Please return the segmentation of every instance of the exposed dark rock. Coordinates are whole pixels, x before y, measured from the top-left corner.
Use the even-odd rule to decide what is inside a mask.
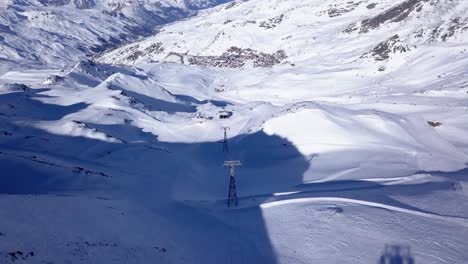
[[[80,9],[88,9],[94,7],[96,5],[95,0],[73,0],[71,1],[74,6]]]
[[[329,17],[335,17],[340,16],[344,14],[352,11],[362,3],[360,2],[361,1],[357,2],[348,1],[348,2],[332,5],[329,8],[326,12],[327,13]]]
[[[422,38],[424,35],[425,31],[424,29],[421,29],[417,30],[417,31],[413,33],[413,36],[417,38]]]
[[[63,81],[63,77],[56,75],[51,75],[49,76],[48,76],[44,83],[47,84],[52,84],[57,83]]]
[[[163,253],[167,252],[167,249],[163,247],[154,247],[155,249]]]
[[[83,173],[87,175],[95,175],[109,178],[113,178],[111,176],[101,172],[98,172],[90,170],[80,167],[74,167],[73,170],[74,173]]]
[[[254,24],[258,23],[254,20],[248,20],[244,22],[243,25],[250,24]]]
[[[372,30],[377,28],[381,25],[385,23],[399,22],[402,21],[410,15],[414,11],[418,12],[422,10],[422,6],[424,2],[428,2],[430,0],[406,0],[400,4],[385,11],[376,16],[362,21],[359,28],[356,23],[351,25],[343,32],[349,33],[355,31],[359,29],[359,33],[366,33]]]
[[[145,51],[150,54],[159,54],[163,52],[164,51],[163,44],[160,42],[156,42],[158,43],[155,43],[146,48]]]
[[[76,120],[72,120],[72,122],[78,125],[78,127],[82,128],[86,128],[88,127],[84,122]]]
[[[262,21],[259,25],[259,27],[264,27],[262,28],[270,29],[274,28],[281,23],[284,17],[284,14],[281,14],[281,15],[268,19],[268,21]]]
[[[31,251],[32,252],[25,253],[21,251],[16,251],[14,252],[10,252],[5,254],[10,258],[10,262],[14,262],[18,261],[18,263],[24,263],[23,261],[27,260],[30,258],[35,256],[35,253]]]
[[[62,6],[70,4],[77,8],[82,9],[88,9],[93,7],[96,5],[95,0],[39,0],[40,3],[47,6]]]
[[[355,22],[353,23],[352,23],[342,31],[345,33],[351,33],[357,30],[358,28],[357,23]]]
[[[126,50],[127,51],[131,52],[131,54],[127,56],[127,59],[130,60],[134,61],[143,56],[151,54],[159,54],[163,52],[164,50],[163,45],[160,41],[151,45],[143,50],[141,50],[139,45],[136,45],[131,47]],[[124,51],[120,52],[123,53]]]
[[[442,125],[442,123],[437,121],[427,121],[428,124],[433,127],[438,127]]]
[[[238,5],[238,3],[236,2],[230,2],[230,3],[226,5],[225,9],[229,9],[234,7]]]
[[[366,57],[370,57],[375,59],[377,61],[381,61],[386,60],[390,58],[390,54],[399,52],[400,53],[407,52],[411,50],[409,46],[401,42],[401,41],[398,35],[393,36],[387,40],[380,43],[369,52],[363,55],[362,58]]]
[[[0,135],[8,136],[12,136],[13,134],[7,131],[0,130]]]
[[[72,120],[73,123],[77,124],[79,128],[88,129],[89,129],[94,132],[104,134],[105,137],[109,139],[113,139],[122,143],[127,143],[125,140],[116,138],[111,135],[108,134],[96,128],[94,128],[86,123],[85,123],[81,121],[76,120]],[[133,98],[135,100],[135,104],[136,104],[136,100]]]
[[[42,164],[48,165],[54,167],[64,167],[60,165],[52,162],[50,161],[45,160],[33,155],[34,156],[27,156],[19,155],[18,157],[32,161],[37,163]]]
[[[453,36],[454,36],[457,31],[466,31],[468,28],[468,18],[466,18],[463,20],[460,18],[458,17],[451,20],[447,29],[440,37],[442,41],[446,41]]]
[[[12,84],[7,84],[3,85],[8,89],[6,90],[15,91],[19,91],[26,92],[30,90],[30,87],[27,85],[20,83],[10,83]]]
[[[455,17],[451,19],[445,23],[433,28],[420,29],[414,32],[412,35],[415,38],[420,38],[425,39],[430,42],[444,41],[442,42],[448,41],[456,36],[460,36],[464,34],[468,29],[468,18]]]
[[[138,50],[135,51],[131,54],[127,56],[127,59],[130,60],[134,61],[138,59],[140,56],[144,55],[142,51]]]

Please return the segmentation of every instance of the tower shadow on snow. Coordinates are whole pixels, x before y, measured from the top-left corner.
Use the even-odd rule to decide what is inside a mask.
[[[361,189],[379,191],[383,188],[390,194],[415,193],[415,188],[403,185],[382,186],[378,184],[361,181],[337,181],[329,183],[303,183],[303,175],[317,154],[306,157],[287,139],[260,131],[228,138],[230,153],[223,153],[222,146],[216,142],[182,143],[161,142],[156,136],[130,124],[89,124],[89,128],[95,128],[113,137],[123,140],[120,144],[83,137],[74,137],[54,134],[29,126],[24,122],[15,122],[16,116],[12,115],[17,109],[9,107],[8,113],[0,116],[0,125],[13,135],[0,137],[0,165],[3,183],[0,187],[0,193],[19,194],[61,194],[72,191],[112,187],[115,182],[126,187],[131,197],[141,205],[158,214],[167,215],[169,221],[178,224],[186,237],[186,241],[196,241],[200,243],[180,245],[190,247],[204,257],[193,263],[278,263],[277,259],[262,211],[258,204],[271,198],[273,193],[297,190],[307,197],[330,194],[334,196],[376,201],[411,209],[415,209],[391,199],[390,195],[368,196],[364,193],[361,198],[353,191]],[[45,104],[33,98],[45,96],[34,93],[26,97],[20,93],[0,95],[1,104],[13,103],[33,108],[31,119],[48,120],[58,120],[69,114],[87,108],[86,104],[67,106]],[[229,183],[229,171],[221,165],[226,160],[240,160],[244,165],[236,170],[236,182],[240,208],[227,210],[226,205]],[[404,248],[396,246],[387,246],[379,264],[406,264],[403,260],[412,259]],[[448,183],[421,184],[417,191],[427,193],[441,189],[451,188]],[[112,177],[106,178],[90,173],[76,172],[75,167],[81,167],[91,171],[102,171]],[[466,181],[466,169],[454,173]],[[55,157],[58,161],[55,166],[42,161],[50,161],[49,157]],[[252,199],[256,201],[250,206],[242,207]],[[19,155],[14,150],[30,153]],[[449,177],[455,174],[438,172]]]
[[[53,134],[29,125],[28,122],[16,122],[15,107],[10,112],[0,117],[0,125],[12,135],[0,137],[0,168],[2,175],[0,193],[20,195],[59,195],[71,192],[75,195],[81,191],[112,188],[116,184],[127,188],[130,197],[149,210],[166,216],[170,222],[177,223],[187,236],[185,241],[199,241],[180,246],[190,248],[201,258],[192,263],[224,263],[227,256],[234,263],[276,263],[277,259],[271,243],[261,209],[257,206],[246,209],[225,209],[229,181],[228,172],[222,165],[226,159],[239,159],[244,163],[237,177],[238,195],[243,196],[263,192],[272,193],[284,190],[301,183],[303,174],[310,164],[289,141],[280,137],[259,132],[230,138],[230,153],[226,156],[222,151],[222,146],[216,142],[186,143],[159,142],[158,137],[130,124],[97,125],[89,124],[85,129],[96,129],[118,139],[123,139],[122,143],[113,143],[90,138]],[[86,108],[87,104],[67,106],[47,104],[34,99],[34,95],[26,97],[20,93],[0,95],[0,102],[16,102],[15,105],[30,107],[31,113],[30,120],[57,120]],[[209,200],[214,201],[214,207],[220,202],[224,205],[214,210],[193,204]],[[24,116],[21,112],[22,120],[28,121],[28,117]],[[103,172],[107,177],[92,172]]]

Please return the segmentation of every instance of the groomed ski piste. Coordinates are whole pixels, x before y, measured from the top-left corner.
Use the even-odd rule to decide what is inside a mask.
[[[103,55],[95,61],[84,59],[73,67],[15,70],[0,66],[0,263],[97,263],[191,263],[210,264],[224,263],[415,264],[468,263],[468,62],[465,30],[457,41],[423,45],[406,58],[393,53],[384,72],[378,71],[381,62],[343,59],[343,49],[337,48],[322,61],[314,57],[268,67],[217,68],[168,62],[113,60],[120,65],[110,63],[118,50]],[[225,160],[240,160],[243,166],[236,168],[238,207],[227,208],[229,170],[222,165]],[[223,152],[223,127],[227,127],[229,153]],[[348,57],[359,58],[362,51],[348,46]],[[219,113],[225,111],[232,116],[220,120]]]

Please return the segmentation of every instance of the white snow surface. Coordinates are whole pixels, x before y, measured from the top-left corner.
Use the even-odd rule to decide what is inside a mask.
[[[177,53],[189,56],[220,56],[231,47],[250,49],[270,54],[282,49],[288,57],[285,64],[322,66],[324,70],[344,64],[351,68],[365,67],[367,71],[377,72],[378,68],[385,67],[387,71],[397,68],[408,59],[420,57],[425,51],[427,46],[431,48],[441,45],[446,46],[468,42],[468,1],[412,0],[358,0],[348,1],[330,0],[326,1],[314,0],[305,1],[297,0],[254,0],[252,1],[237,1],[201,12],[194,18],[164,27],[158,34],[115,50],[106,54],[99,59],[104,62],[130,64],[153,61],[166,61],[171,53]],[[396,43],[390,46],[389,58],[373,63],[368,52],[393,36],[398,36]],[[162,51],[148,49],[154,44],[161,44]],[[397,8],[397,12],[388,12],[393,8]],[[406,47],[405,52],[397,48]],[[370,20],[374,23],[364,23]],[[394,15],[401,14],[401,18]]]
[[[116,47],[156,31],[158,26],[195,14],[197,10],[225,2],[224,0],[141,0],[137,1],[129,0],[1,0],[0,5],[0,60],[1,64],[0,73],[13,69],[55,67],[55,68],[73,65],[77,61],[93,56],[99,52]]]
[[[230,3],[204,11],[194,17],[160,28],[160,33],[135,44],[144,49],[160,41],[165,48],[162,54],[142,54],[137,60],[128,61],[130,45],[104,54],[97,61],[81,60],[73,67],[58,67],[52,55],[42,69],[24,64],[13,69],[6,62],[0,68],[0,133],[0,263],[284,263],[415,264],[468,263],[468,80],[467,33],[461,26],[443,40],[440,33],[434,40],[425,35],[436,26],[443,32],[452,18],[466,19],[466,1],[342,1],[275,1],[252,0]],[[219,55],[231,46],[256,49],[269,54],[281,48],[288,54],[287,62],[270,67],[213,68],[163,61],[169,51],[197,56]],[[404,3],[421,3],[421,8],[400,21],[386,22],[367,32],[359,32],[362,22]],[[408,52],[391,51],[389,57],[382,60],[364,56],[383,40],[389,39],[397,33],[401,45],[411,47]],[[243,166],[235,168],[239,207],[227,209],[226,200],[229,183],[229,169],[222,167],[224,160],[240,160]],[[13,7],[47,8],[34,1],[3,1]],[[259,27],[260,23],[283,13],[283,22],[270,29]],[[61,4],[57,10],[76,13],[72,4],[83,1],[47,1]],[[223,128],[227,126],[229,153],[223,152]],[[207,48],[213,34],[221,30],[226,33]],[[221,110],[233,114],[227,119],[218,118]],[[357,31],[341,32],[355,23]],[[187,5],[190,1],[166,1],[174,4]],[[333,8],[348,11],[336,17]],[[413,37],[422,27],[425,37]],[[86,11],[100,10],[98,2]],[[13,61],[28,61],[21,58],[9,57]]]

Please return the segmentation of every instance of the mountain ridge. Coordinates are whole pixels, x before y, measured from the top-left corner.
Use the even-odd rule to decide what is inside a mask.
[[[58,68],[72,65],[86,57],[90,57],[111,47],[115,47],[150,34],[160,25],[192,15],[201,9],[224,2],[224,0],[199,0],[183,1],[161,0],[130,1],[126,0],[58,0],[47,1],[23,0],[9,0],[0,2],[0,60],[11,67],[18,67],[18,63],[28,67],[34,66],[38,68],[45,66]]]
[[[351,54],[350,60],[357,60],[367,54],[375,54],[376,60],[386,61],[397,53],[404,53],[422,46],[445,42],[452,43],[463,43],[467,41],[468,19],[465,15],[468,11],[467,2],[459,1],[419,0],[381,1],[377,4],[373,1],[349,1],[345,4],[337,1],[303,3],[299,1],[290,1],[286,3],[254,0],[245,2],[233,2],[202,13],[188,21],[177,23],[163,28],[155,35],[133,44],[128,45],[102,55],[99,59],[104,62],[130,65],[142,62],[168,60],[170,53],[185,56],[184,63],[197,64],[196,60],[191,58],[211,56],[213,60],[224,60],[224,53],[231,49],[250,49],[258,53],[272,54],[281,50],[289,59],[282,62],[302,63],[310,59],[314,62],[318,56],[325,58],[329,56],[346,58]],[[382,44],[397,35],[400,48],[395,48]],[[159,45],[156,52],[146,50],[149,45]],[[360,51],[356,54],[346,43],[350,43]],[[313,18],[305,14],[315,14]],[[216,66],[213,61],[209,66]],[[376,54],[380,50],[382,55]]]

